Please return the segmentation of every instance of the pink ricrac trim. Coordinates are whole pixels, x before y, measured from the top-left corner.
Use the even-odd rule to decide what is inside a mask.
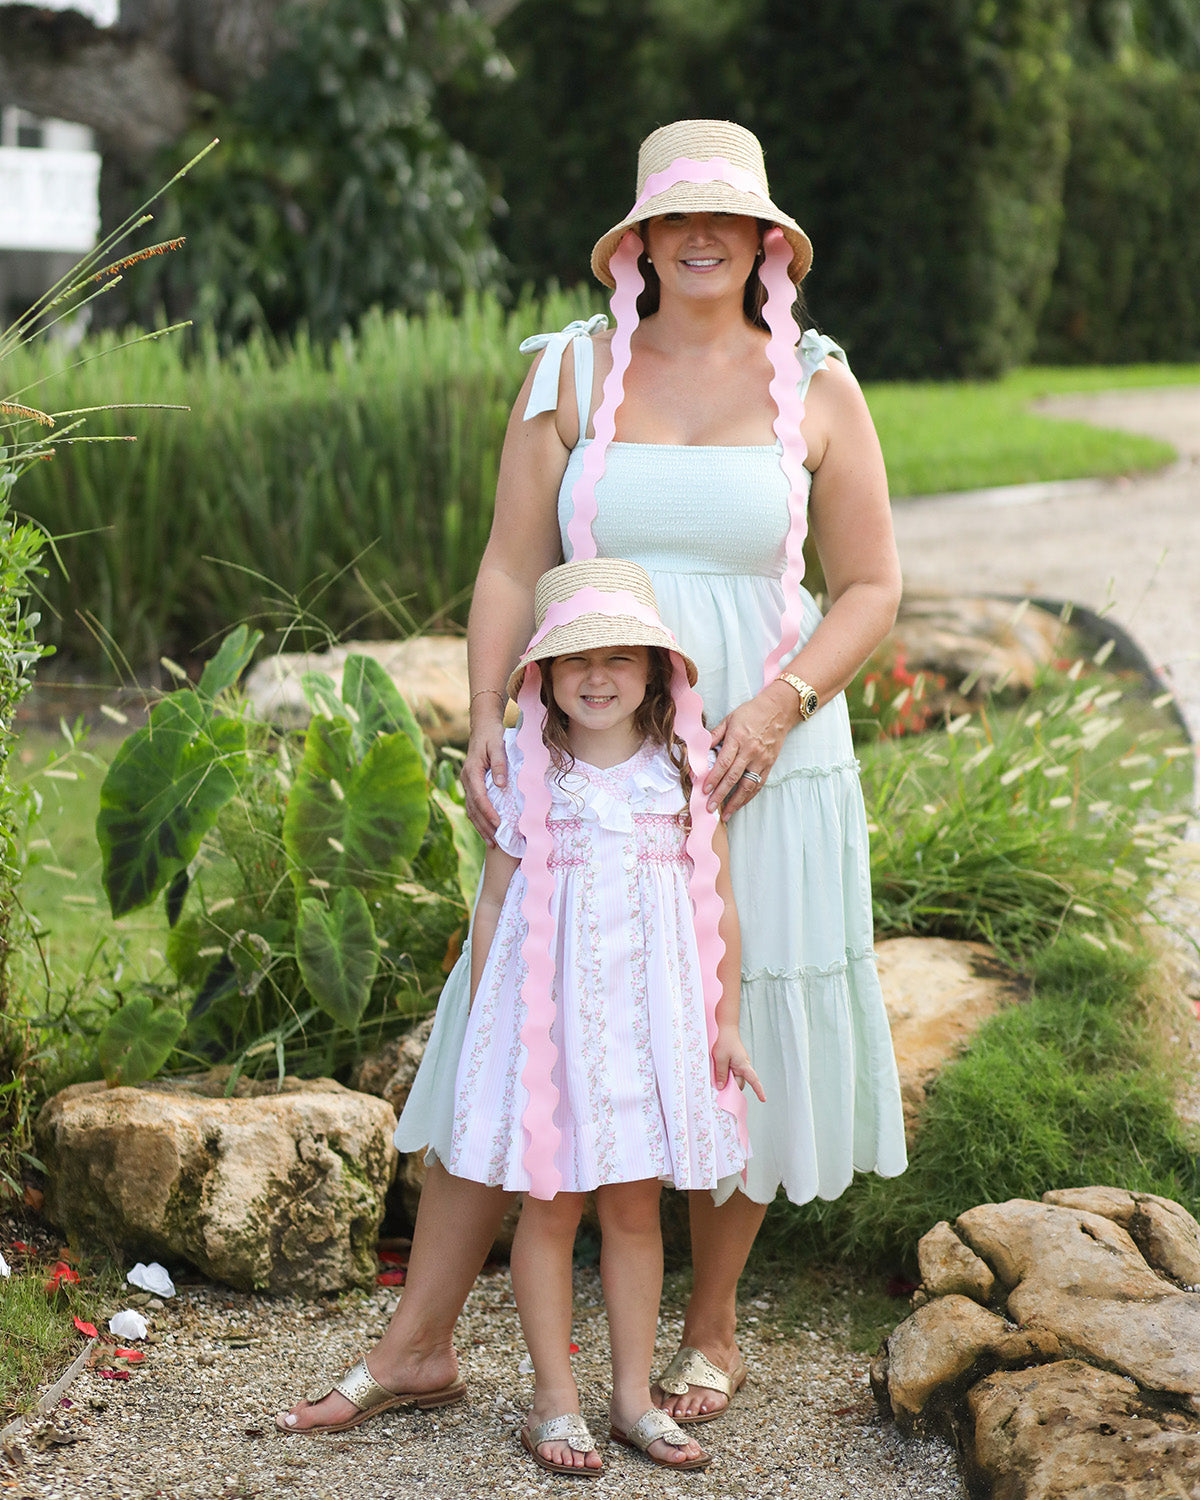
[[[792,310],[796,291],[788,273],[794,251],[777,225],[764,234],[765,257],[759,276],[768,294],[762,313],[771,333],[766,352],[774,372],[769,389],[778,410],[773,428],[782,446],[781,466],[789,486],[789,522],[782,579],[783,601],[778,642],[767,658],[764,669],[764,685],[775,679],[784,660],[794,653],[799,643],[802,610],[801,583],[804,572],[803,546],[806,535],[808,488],[803,465],[808,451],[801,430],[805,408],[799,393],[800,372],[797,349],[801,335]]]
[[[548,777],[550,758],[541,731],[545,711],[540,697],[541,673],[537,663],[528,665],[517,701],[523,717],[517,739],[524,758],[516,780],[521,802],[518,827],[526,842],[521,864],[527,886],[522,905],[525,933],[521,948],[525,971],[521,994],[526,1016],[519,1036],[526,1051],[526,1065],[520,1077],[528,1098],[522,1122],[528,1139],[523,1162],[530,1176],[532,1197],[549,1200],[562,1188],[562,1175],[555,1159],[562,1134],[553,1120],[559,1097],[553,1078],[558,1052],[551,1035],[556,1009],[554,995],[554,926],[550,911],[554,886],[550,865],[552,838],[546,822],[552,805]]]
[[[627,616],[657,628],[669,639],[673,638],[656,613],[630,592],[622,590],[602,592],[591,586],[585,586],[565,600],[552,603],[548,608],[542,625],[531,640],[527,651],[535,648],[552,630],[585,614],[596,613],[612,616]]]
[[[722,181],[738,190],[768,202],[769,198],[759,180],[751,173],[732,164],[724,157],[716,156],[706,160],[679,157],[661,171],[649,176],[629,216],[633,216],[651,199],[669,187],[681,182],[698,183],[714,181]]]
[[[712,846],[719,815],[709,810],[702,784],[708,774],[711,737],[703,723],[701,698],[687,682],[686,670],[680,657],[672,652],[672,693],[676,707],[675,730],[687,749],[692,786],[689,802],[690,826],[685,845],[692,867],[688,888],[693,906],[710,1059],[717,1034],[716,1010],[723,990],[717,973],[726,948],[719,929],[723,906],[716,887],[719,862]],[[749,1151],[745,1100],[731,1071],[717,1095],[718,1104],[734,1117],[743,1151]]]
[[[615,329],[611,346],[612,366],[604,382],[602,399],[594,418],[594,439],[585,454],[580,475],[572,491],[572,516],[567,530],[571,560],[591,558],[598,554],[592,526],[597,512],[596,490],[605,470],[608,446],[615,434],[615,418],[624,396],[624,379],[629,364],[631,335],[638,322],[636,303],[645,283],[637,265],[643,242],[631,231],[627,231],[610,261],[615,287],[611,300]]]

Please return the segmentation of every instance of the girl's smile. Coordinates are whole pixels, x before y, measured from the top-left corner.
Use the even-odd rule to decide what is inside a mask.
[[[649,649],[644,646],[605,646],[554,658],[550,668],[550,684],[555,703],[570,722],[571,751],[592,764],[617,764],[637,747],[631,743],[639,737],[633,723],[634,714],[645,698],[649,674]]]

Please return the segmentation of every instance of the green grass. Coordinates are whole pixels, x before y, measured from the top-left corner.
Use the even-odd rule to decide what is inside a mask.
[[[864,1267],[877,1263],[914,1267],[917,1239],[939,1219],[951,1219],[979,1203],[1038,1197],[1048,1189],[1103,1184],[1170,1197],[1195,1214],[1200,1207],[1200,1159],[1191,1150],[1172,1108],[1172,1077],[1151,1037],[1144,990],[1150,962],[1145,954],[1102,953],[1074,936],[1046,947],[1030,964],[1031,998],[999,1014],[978,1033],[964,1057],[943,1071],[930,1091],[906,1172],[896,1179],[861,1176],[837,1202],[775,1206],[769,1218],[768,1243],[798,1258],[828,1256]]]
[[[1014,372],[996,382],[922,383],[875,383],[865,389],[883,447],[893,496],[902,497],[1024,483],[1133,473],[1160,467],[1174,457],[1169,445],[1154,439],[1045,416],[1029,411],[1030,404],[1046,395],[1200,384],[1200,365],[1161,365],[1100,367],[1030,368]]]
[[[10,1277],[0,1280],[0,1427],[12,1417],[28,1412],[34,1405],[40,1385],[60,1375],[72,1357],[82,1349],[85,1337],[74,1325],[75,1315],[101,1329],[116,1294],[118,1279],[115,1270],[107,1263],[93,1275],[84,1267],[79,1285],[66,1285],[52,1293],[45,1288],[50,1261],[24,1264],[18,1258]]]

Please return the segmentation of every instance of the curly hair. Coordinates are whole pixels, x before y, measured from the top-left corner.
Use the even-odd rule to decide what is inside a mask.
[[[646,694],[633,714],[633,725],[641,739],[666,748],[670,759],[679,772],[685,802],[690,797],[692,782],[685,744],[674,733],[676,707],[671,691],[673,667],[669,653],[662,647],[650,646]],[[550,687],[554,658],[541,663],[541,698],[546,711],[541,735],[560,778],[569,772],[575,762],[569,746],[569,718],[555,701]]]

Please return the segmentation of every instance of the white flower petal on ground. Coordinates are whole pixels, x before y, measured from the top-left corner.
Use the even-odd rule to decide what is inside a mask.
[[[131,1340],[140,1340],[145,1338],[148,1332],[147,1320],[135,1310],[121,1310],[109,1320],[109,1331],[118,1337]]]
[[[138,1262],[127,1275],[126,1282],[140,1289],[162,1297],[171,1297],[175,1295],[175,1287],[168,1272],[160,1263],[154,1262],[147,1264]]]
[[[11,1273],[10,1268],[2,1253],[0,1256],[0,1276],[5,1277],[9,1277]]]

